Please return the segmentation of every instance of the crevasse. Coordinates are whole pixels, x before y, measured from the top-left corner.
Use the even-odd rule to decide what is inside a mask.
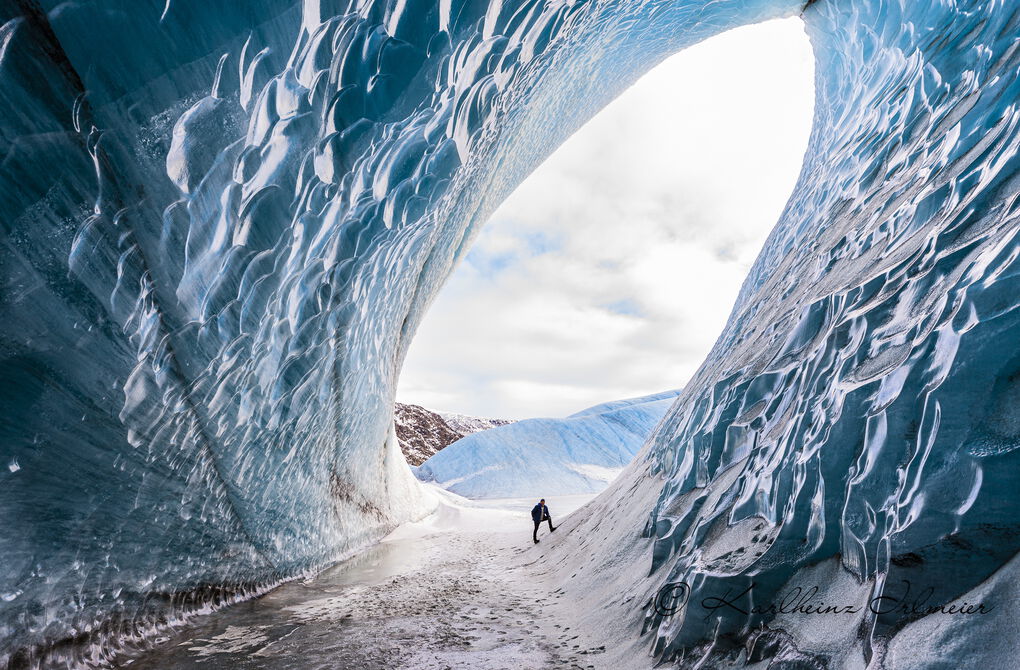
[[[335,560],[425,509],[392,437],[392,396],[402,357],[423,311],[490,211],[550,150],[642,73],[681,48],[731,27],[802,12],[816,52],[817,114],[801,181],[746,282],[718,344],[639,457],[653,472],[641,486],[662,488],[645,528],[619,528],[621,542],[654,542],[653,560],[633,577],[653,584],[684,579],[700,592],[749,581],[775,590],[801,568],[833,558],[880,591],[907,572],[951,597],[991,574],[1016,552],[1017,376],[1017,146],[1020,7],[1003,0],[824,0],[540,1],[328,1],[231,3],[45,0],[0,6],[0,221],[0,361],[3,422],[0,426],[0,660],[16,664],[98,662],[119,645],[190,611],[230,601]],[[761,623],[732,616],[718,623],[648,611],[631,625],[654,635],[653,652],[664,657]],[[861,653],[903,624],[893,615],[868,620]],[[745,552],[709,556],[700,548],[720,533],[741,539]]]

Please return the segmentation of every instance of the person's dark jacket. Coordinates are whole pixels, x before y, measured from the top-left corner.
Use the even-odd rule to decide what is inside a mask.
[[[531,514],[534,522],[539,522],[543,521],[549,515],[547,506],[539,503],[532,509]]]

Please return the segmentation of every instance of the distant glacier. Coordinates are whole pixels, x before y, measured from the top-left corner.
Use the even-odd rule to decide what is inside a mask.
[[[600,492],[620,473],[647,439],[673,403],[679,391],[675,390],[627,400],[600,404],[564,418],[532,418],[471,434],[451,444],[414,469],[416,477],[468,498],[516,498]]]

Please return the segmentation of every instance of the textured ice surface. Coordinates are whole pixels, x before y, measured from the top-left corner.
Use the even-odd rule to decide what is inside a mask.
[[[1020,5],[1013,2],[819,2],[803,13],[817,58],[816,120],[801,180],[748,278],[721,338],[658,432],[647,454],[666,482],[645,532],[655,539],[652,569],[663,579],[692,584],[691,601],[755,582],[755,597],[766,602],[798,569],[835,557],[861,580],[871,580],[873,597],[895,592],[908,579],[916,590],[932,589],[931,603],[949,603],[987,578],[1020,549],[1016,510],[1020,436],[1018,416],[1020,304],[1020,181],[1019,132]],[[716,622],[684,614],[663,620],[649,612],[648,628],[659,637],[655,649],[662,654],[715,641],[717,653],[766,619],[730,611]],[[865,617],[852,641],[858,666],[910,617],[899,612]],[[701,546],[728,534],[746,538],[727,556],[707,556]],[[816,648],[804,661],[818,667],[837,650]]]
[[[0,222],[0,399],[0,540],[0,659],[27,663],[58,641],[57,655],[86,653],[89,643],[132,638],[180,613],[239,597],[334,559],[420,511],[417,489],[392,440],[392,395],[401,360],[423,311],[491,208],[573,129],[664,56],[727,28],[802,11],[792,0],[490,0],[327,0],[238,2],[41,0],[0,6]],[[645,486],[663,487],[644,532],[656,541],[650,581],[687,578],[698,592],[753,580],[772,589],[805,565],[833,557],[879,590],[908,571],[946,597],[974,587],[1017,551],[1015,470],[1020,442],[1018,324],[1018,6],[1010,0],[815,0],[803,12],[818,57],[815,125],[802,180],[743,288],[724,334],[645,453],[656,470]],[[660,655],[717,641],[718,651],[760,621],[649,615],[645,624]],[[761,524],[756,550],[711,563],[698,551],[704,538],[743,532]],[[891,616],[864,621],[860,653],[903,623]]]
[[[527,419],[468,435],[435,454],[413,471],[422,481],[435,481],[439,486],[469,498],[547,497],[553,494],[581,494],[601,491],[631,460],[673,403],[679,391],[668,392],[595,406],[565,418],[541,418]]]

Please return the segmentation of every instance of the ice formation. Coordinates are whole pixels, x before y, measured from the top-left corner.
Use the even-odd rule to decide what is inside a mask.
[[[644,531],[655,547],[652,564],[634,571],[634,580],[687,580],[698,594],[752,580],[771,590],[813,564],[836,560],[878,593],[907,574],[948,598],[974,587],[1016,553],[1018,353],[1018,113],[1020,8],[1013,0],[538,0],[326,0],[237,2],[25,0],[0,7],[1,221],[0,361],[3,422],[0,435],[0,663],[87,663],[183,613],[238,598],[333,560],[423,510],[392,435],[392,396],[402,357],[423,311],[487,214],[546,153],[644,71],[685,46],[735,26],[802,13],[816,50],[817,101],[813,133],[801,180],[743,289],[722,337],[634,467],[655,469],[642,487],[662,488]],[[643,628],[661,658],[699,648],[725,654],[765,617],[661,617],[649,609]],[[865,617],[852,652],[867,658],[905,623],[895,615]],[[702,543],[729,537],[759,548],[708,559]],[[618,541],[634,542],[639,529],[619,528]]]
[[[647,439],[675,400],[678,390],[598,405],[564,418],[532,418],[471,434],[451,444],[414,469],[416,476],[423,481],[433,481],[441,487],[468,498],[515,498],[600,492],[620,473]]]

